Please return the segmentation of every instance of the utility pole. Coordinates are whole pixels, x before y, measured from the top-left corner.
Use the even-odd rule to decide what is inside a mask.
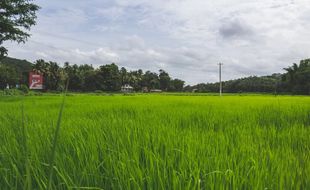
[[[223,63],[219,63],[218,66],[219,64],[219,79],[220,87],[219,92],[220,90],[220,96],[222,96],[222,69]]]

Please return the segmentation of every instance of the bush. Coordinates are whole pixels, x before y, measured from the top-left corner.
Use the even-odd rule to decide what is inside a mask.
[[[94,93],[97,93],[100,94],[104,92],[101,90],[95,90]]]
[[[4,89],[3,91],[3,95],[8,96],[14,96],[23,95],[23,92],[17,89]]]
[[[28,91],[30,92],[26,95],[31,96],[41,96],[44,94],[40,91]]]
[[[65,89],[64,85],[59,85],[56,90],[58,93],[61,93],[65,91]]]
[[[19,89],[21,91],[25,94],[28,94],[29,93],[29,89],[28,86],[27,86],[23,84],[22,84]]]

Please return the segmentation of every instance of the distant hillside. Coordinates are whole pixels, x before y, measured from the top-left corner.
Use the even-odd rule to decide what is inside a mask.
[[[287,68],[283,68],[286,72],[282,74],[273,74],[269,76],[252,76],[223,82],[223,92],[234,93],[248,92],[261,93],[285,93],[305,95],[310,95],[310,59],[301,60],[299,64],[295,63],[291,66]],[[219,92],[219,83],[202,83],[192,86],[187,86],[183,89],[186,91],[197,92]]]
[[[223,91],[226,92],[232,93],[241,92],[263,92],[272,93],[278,91],[282,76],[281,74],[272,74],[274,75],[266,76],[252,76],[233,80],[225,81],[223,83]],[[192,86],[189,86],[185,87],[186,92],[187,91],[206,92],[218,92],[219,90],[219,83],[203,83]]]
[[[16,59],[14,58],[7,57],[3,59],[0,59],[0,89],[4,89],[8,85],[11,87],[15,87],[16,84],[27,84],[28,82],[28,74],[32,69],[32,63],[29,62],[25,60]]]
[[[32,63],[31,63],[26,60],[22,60],[14,58],[7,57],[5,58],[0,60],[0,64],[2,64],[10,67],[16,69],[17,72],[19,73],[23,73],[31,71],[32,67]]]

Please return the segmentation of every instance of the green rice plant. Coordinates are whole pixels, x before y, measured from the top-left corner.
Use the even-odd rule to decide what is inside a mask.
[[[0,96],[0,189],[44,189],[48,188],[53,189],[310,189],[310,96],[271,96],[265,95],[233,96],[227,95],[220,98],[215,96],[174,94],[124,96],[120,95],[108,96],[101,96],[85,94],[74,94],[66,97],[65,103],[59,109],[59,102],[64,101],[60,95],[26,96],[23,101],[23,108],[21,109],[21,99],[17,97]],[[21,119],[25,130],[20,130],[20,110],[24,113]],[[27,164],[30,169],[27,175]],[[61,125],[61,131],[56,132]]]
[[[58,141],[60,130],[61,121],[63,113],[63,111],[65,103],[65,98],[66,96],[64,95],[61,105],[58,117],[57,123],[53,140],[52,145],[50,160],[48,166],[49,164],[49,176],[47,186],[47,190],[49,190],[51,188],[53,175],[54,167],[54,162],[56,153],[56,149]]]
[[[55,132],[52,145],[51,155],[49,163],[49,176],[47,184],[47,190],[48,190],[51,188],[53,175],[54,167],[54,163],[56,152],[57,145],[60,131],[61,122],[64,108],[66,95],[67,93],[69,82],[69,80],[68,80],[65,91],[63,97],[60,109],[58,116],[58,118]],[[56,171],[58,171],[57,169]]]
[[[24,104],[23,100],[22,99],[21,109],[22,127],[22,136],[23,140],[24,158],[25,168],[26,174],[25,172],[24,189],[27,190],[25,189],[31,190],[31,175],[30,168],[29,157],[27,141],[27,137],[28,135],[26,126],[25,121]]]

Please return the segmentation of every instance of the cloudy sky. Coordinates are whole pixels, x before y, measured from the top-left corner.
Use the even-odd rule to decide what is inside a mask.
[[[191,84],[217,81],[218,75],[218,62],[224,62],[223,76],[225,80],[252,75],[265,75],[277,72],[282,72],[283,68],[301,59],[310,57],[310,0],[304,0],[149,0],[35,0],[34,2],[41,6],[38,16],[37,25],[31,29],[32,36],[26,44],[6,43],[10,56],[32,61],[41,58],[62,63],[66,61],[78,64],[91,64],[95,66],[114,62],[131,70],[140,68],[155,71],[162,69],[166,70],[174,77],[180,78]]]

